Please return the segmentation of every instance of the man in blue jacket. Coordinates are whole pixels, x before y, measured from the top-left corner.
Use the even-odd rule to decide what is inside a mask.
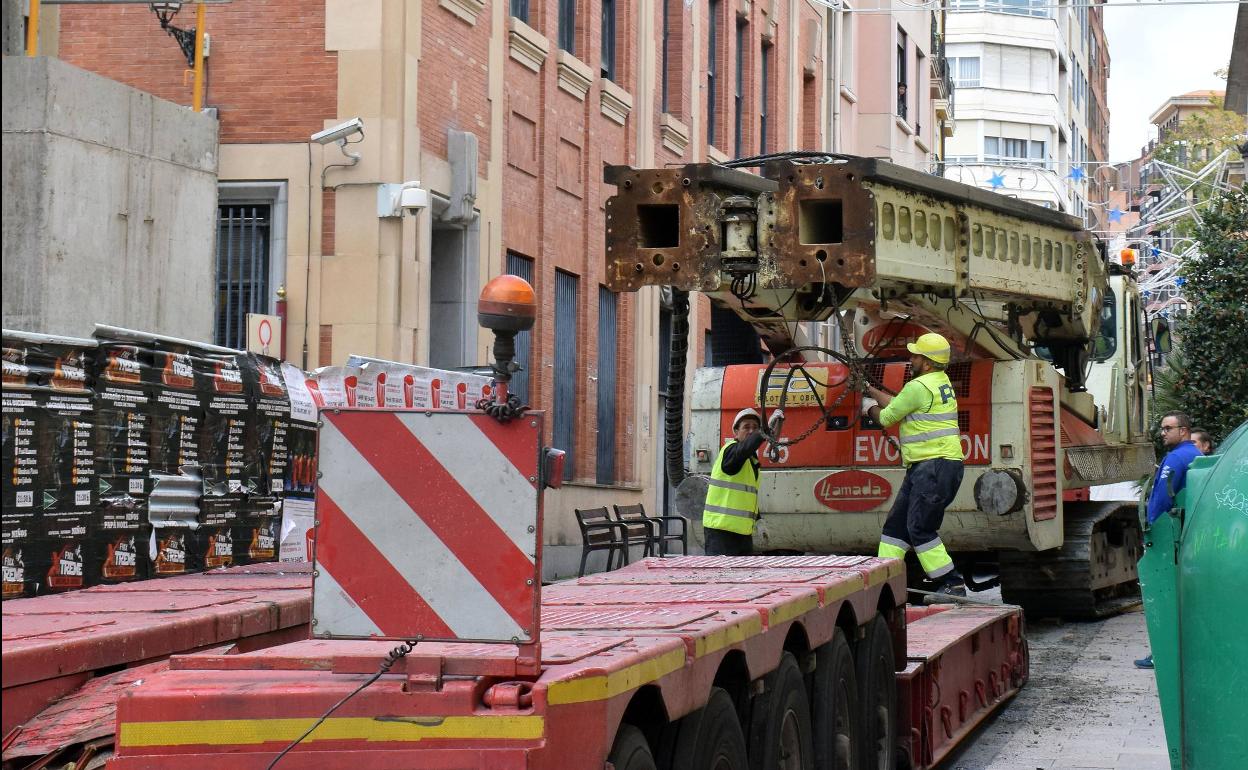
[[[1202,454],[1192,439],[1192,421],[1187,414],[1180,412],[1169,412],[1162,417],[1160,428],[1162,440],[1168,451],[1157,469],[1147,507],[1147,521],[1150,525],[1163,515],[1167,514],[1173,506],[1175,497],[1185,487],[1187,471],[1193,460]],[[1153,668],[1152,654],[1134,661],[1136,667],[1148,669]]]

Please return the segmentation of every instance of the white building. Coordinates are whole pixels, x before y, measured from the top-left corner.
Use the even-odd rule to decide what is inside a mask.
[[[1091,24],[1099,21],[1090,17],[1087,4],[1054,6],[1053,0],[952,0],[947,19],[947,52],[956,90],[954,135],[947,142],[945,176],[1080,216],[1087,216],[1088,178],[1093,176],[1088,145],[1089,75],[1096,66]]]

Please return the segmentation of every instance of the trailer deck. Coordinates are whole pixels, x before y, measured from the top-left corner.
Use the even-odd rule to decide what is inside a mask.
[[[738,668],[750,682],[775,669],[786,651],[805,658],[840,629],[855,638],[861,625],[881,613],[901,622],[894,627],[916,642],[898,663],[900,692],[917,694],[897,717],[918,769],[933,764],[980,720],[1015,693],[1027,676],[1021,617],[1016,608],[918,608],[908,630],[898,605],[905,591],[902,563],[866,557],[650,558],[618,570],[543,589],[540,675],[531,680],[488,675],[492,660],[505,672],[499,645],[421,642],[385,676],[348,702],[280,762],[280,768],[603,768],[620,722],[640,708],[669,723],[702,707],[713,684]],[[219,767],[263,768],[327,709],[376,671],[392,642],[312,639],[239,654],[199,654],[172,658],[172,670],[124,693],[119,703],[116,770],[177,766],[182,770]],[[977,661],[963,670],[963,658]],[[956,655],[959,665],[942,664]]]
[[[75,592],[7,601],[3,605],[3,707],[4,759],[45,756],[50,752],[113,734],[113,707],[118,694],[166,667],[170,655],[215,649],[241,653],[307,637],[310,608],[311,567],[307,564],[267,563],[162,579],[95,587]]]

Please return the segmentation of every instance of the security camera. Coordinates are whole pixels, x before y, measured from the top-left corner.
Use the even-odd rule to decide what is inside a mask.
[[[339,141],[344,141],[350,137],[363,134],[363,122],[358,118],[353,118],[348,121],[316,133],[310,137],[311,141],[324,145]]]

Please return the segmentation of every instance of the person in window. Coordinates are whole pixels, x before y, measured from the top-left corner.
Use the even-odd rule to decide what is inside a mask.
[[[903,559],[912,547],[929,580],[935,584],[937,593],[966,596],[966,587],[938,533],[947,507],[956,496],[964,474],[963,456],[955,390],[945,371],[951,356],[950,343],[941,335],[928,332],[906,346],[911,358],[912,378],[895,397],[867,383],[860,410],[885,428],[900,423],[898,432],[902,459],[906,474],[883,527],[877,556]]]
[[[1185,487],[1187,471],[1193,460],[1203,453],[1192,440],[1192,422],[1189,416],[1182,412],[1167,412],[1161,420],[1160,431],[1163,444],[1168,451],[1156,472],[1147,505],[1146,519],[1149,525],[1171,510],[1176,496]],[[1154,668],[1152,653],[1133,662],[1137,668],[1148,669]]]
[[[904,118],[907,112],[907,84],[903,83],[899,83],[897,88],[898,98],[898,114]]]

